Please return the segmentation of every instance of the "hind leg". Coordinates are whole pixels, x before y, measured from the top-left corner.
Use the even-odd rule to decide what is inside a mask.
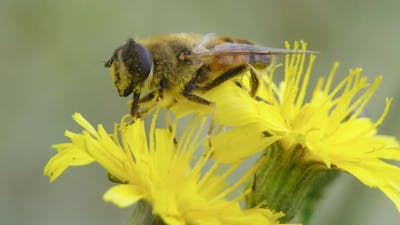
[[[209,83],[202,87],[197,88],[203,90],[210,90],[218,86],[224,82],[232,78],[244,73],[248,70],[250,71],[250,89],[251,87],[250,94],[253,98],[254,97],[257,91],[259,84],[259,79],[257,73],[257,72],[254,68],[254,67],[248,64],[245,64],[238,66],[226,71],[216,78]]]

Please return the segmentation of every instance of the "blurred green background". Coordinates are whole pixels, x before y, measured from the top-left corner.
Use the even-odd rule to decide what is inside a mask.
[[[54,153],[50,146],[64,141],[63,133],[65,129],[80,131],[71,118],[72,113],[80,112],[94,124],[102,123],[109,128],[127,111],[126,104],[127,99],[120,98],[112,86],[108,70],[102,66],[115,47],[130,37],[144,37],[162,33],[181,32],[215,33],[243,37],[271,47],[283,47],[283,41],[303,39],[309,43],[309,48],[320,52],[314,70],[314,76],[326,74],[335,60],[342,62],[337,78],[342,78],[350,67],[361,66],[370,78],[383,74],[385,80],[368,107],[367,114],[376,119],[382,111],[385,96],[393,96],[395,100],[389,116],[381,128],[381,132],[398,136],[400,129],[399,104],[400,90],[398,86],[400,74],[400,1],[360,1],[337,0],[333,1],[290,0],[278,1],[210,1],[163,1],[159,0],[139,1],[71,0],[67,1],[35,0],[0,0],[0,22],[1,108],[0,115],[2,128],[0,132],[0,225],[28,224],[37,225],[89,224],[104,225],[125,223],[131,209],[119,209],[108,203],[103,202],[101,196],[110,185],[102,169],[95,165],[69,170],[52,185],[42,174],[43,166]],[[400,223],[400,215],[390,201],[378,190],[366,188],[351,176],[342,175],[329,190],[327,196],[319,206],[312,224],[337,225],[374,225],[378,224],[393,225]]]

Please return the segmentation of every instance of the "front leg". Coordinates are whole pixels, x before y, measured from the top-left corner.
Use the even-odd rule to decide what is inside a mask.
[[[157,101],[162,100],[162,99],[164,95],[164,88],[166,87],[167,83],[164,77],[160,82],[157,87],[157,90],[152,91],[146,95],[144,97],[140,98],[140,90],[135,90],[134,94],[133,95],[133,101],[131,107],[131,116],[134,117],[138,118],[145,114],[149,113],[156,105],[156,101],[152,106],[148,108],[143,111],[139,111],[140,107],[140,104],[150,102],[157,98]]]
[[[133,101],[131,107],[131,111],[130,113],[133,118],[138,117],[136,118],[140,117],[139,112],[139,104],[140,94],[140,90],[135,90],[133,94]]]
[[[151,92],[144,96],[145,97],[140,98],[139,103],[147,103],[154,100],[156,96],[156,92],[158,91],[153,91]]]

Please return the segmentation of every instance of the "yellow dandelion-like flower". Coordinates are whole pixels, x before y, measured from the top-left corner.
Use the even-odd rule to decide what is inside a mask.
[[[234,171],[238,164],[233,164],[227,170],[222,170],[221,165],[210,159],[209,154],[205,152],[197,158],[195,153],[203,144],[201,133],[205,119],[192,120],[192,125],[188,125],[178,139],[175,138],[176,124],[166,129],[154,127],[157,120],[153,118],[149,132],[147,136],[143,120],[138,120],[133,123],[125,124],[123,119],[119,125],[115,125],[114,132],[110,134],[99,124],[96,130],[77,112],[73,117],[76,122],[83,127],[84,131],[79,133],[66,132],[66,136],[71,139],[70,143],[54,145],[58,153],[50,159],[44,170],[44,174],[48,176],[52,182],[69,166],[83,165],[93,162],[97,162],[110,174],[110,178],[119,183],[108,190],[103,197],[105,201],[111,202],[120,207],[127,207],[142,200],[152,207],[153,214],[159,216],[165,224],[176,225],[195,224],[202,225],[241,225],[278,224],[277,219],[283,215],[258,207],[246,209],[241,209],[239,203],[245,193],[235,195],[237,188],[253,174],[256,168],[252,168],[240,179],[233,184],[228,184],[226,178]]]
[[[312,66],[315,59],[315,55],[309,55],[309,61],[304,54],[286,55],[284,67],[284,81],[277,85],[273,82],[278,66],[271,69],[268,76],[264,80],[264,85],[257,94],[258,98],[254,99],[239,91],[239,87],[227,83],[225,89],[237,89],[236,93],[232,91],[231,102],[240,102],[241,105],[217,107],[216,117],[221,121],[232,121],[238,127],[219,134],[212,140],[215,151],[214,156],[221,162],[233,162],[265,149],[273,143],[280,149],[273,154],[288,155],[296,155],[297,164],[312,164],[325,169],[336,168],[348,172],[370,187],[377,187],[389,197],[400,211],[400,168],[383,160],[400,160],[400,147],[395,137],[377,134],[377,128],[383,121],[389,110],[392,100],[388,99],[382,114],[375,122],[362,114],[363,110],[383,78],[379,77],[371,83],[367,83],[367,78],[361,75],[362,70],[358,68],[349,71],[348,75],[337,86],[332,88],[332,84],[338,64],[336,63],[327,78],[320,78],[315,87],[309,100],[307,100],[308,87]],[[305,43],[301,43],[301,49],[306,49]],[[295,43],[295,49],[299,49],[299,44]],[[286,156],[279,156],[281,161]]]

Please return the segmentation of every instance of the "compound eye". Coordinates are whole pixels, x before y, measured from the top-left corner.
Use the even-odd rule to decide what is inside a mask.
[[[136,43],[133,39],[129,39],[126,44],[122,48],[122,58],[128,73],[132,75],[133,82],[135,86],[141,83],[146,80],[149,75],[152,68],[153,62],[152,64],[152,59],[148,50],[144,47],[138,43]]]

